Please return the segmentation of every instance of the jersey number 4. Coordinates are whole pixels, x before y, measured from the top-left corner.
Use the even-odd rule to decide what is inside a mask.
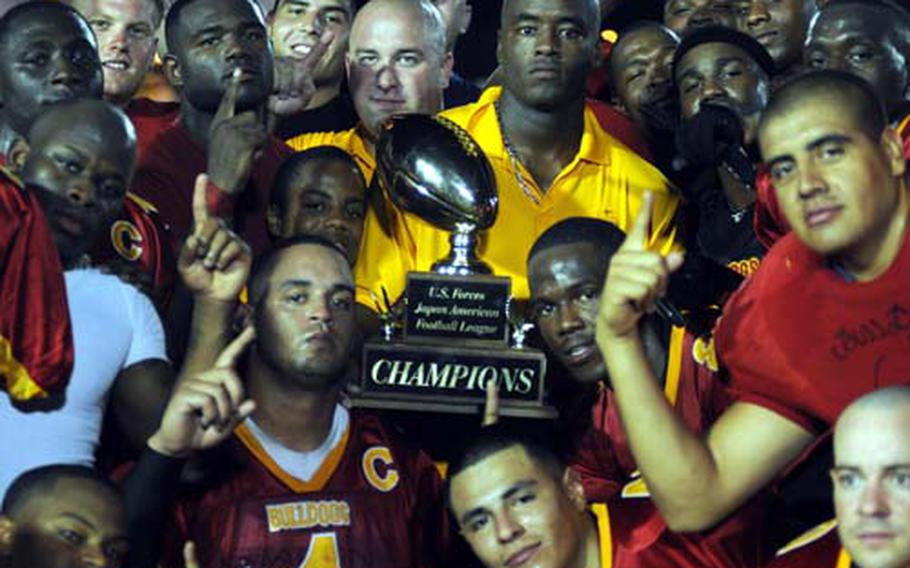
[[[314,534],[311,538],[307,553],[305,557],[298,568],[341,568],[337,544],[336,536],[334,532]]]

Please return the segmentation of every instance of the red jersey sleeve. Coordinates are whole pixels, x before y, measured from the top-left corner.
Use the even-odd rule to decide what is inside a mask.
[[[34,196],[25,192],[9,177],[0,172],[0,384],[13,399],[23,401],[62,392],[68,382],[74,359],[71,328],[62,265],[43,211]]]

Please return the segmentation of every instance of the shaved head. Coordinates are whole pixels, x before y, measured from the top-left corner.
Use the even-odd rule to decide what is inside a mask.
[[[586,8],[584,14],[586,22],[593,22],[597,27],[601,19],[601,6],[599,0],[576,0]],[[513,8],[513,5],[520,4],[523,0],[503,0],[501,14],[501,24],[507,21],[505,17]]]
[[[866,133],[872,140],[877,140],[888,123],[885,107],[867,82],[847,72],[830,70],[825,70],[806,73],[791,81],[775,92],[762,116],[759,127],[760,134],[772,122],[779,117],[823,101],[832,102],[842,111],[853,119],[853,124]]]
[[[399,17],[401,13],[413,13],[419,16],[419,20],[423,25],[424,46],[437,57],[437,61],[441,61],[445,57],[447,41],[447,28],[441,13],[429,0],[369,0],[358,12],[354,20],[351,33],[352,37],[362,35],[364,25],[378,17],[382,18],[393,12]]]

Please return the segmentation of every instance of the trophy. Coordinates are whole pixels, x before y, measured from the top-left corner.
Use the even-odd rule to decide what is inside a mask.
[[[542,352],[524,347],[524,338],[530,325],[516,316],[512,307],[509,278],[492,275],[492,269],[477,257],[477,242],[497,218],[498,200],[495,177],[486,156],[467,132],[445,118],[422,115],[406,115],[393,118],[381,135],[376,150],[378,187],[396,207],[416,215],[449,234],[450,253],[432,265],[432,271],[408,273],[403,310],[395,310],[387,296],[379,306],[383,323],[383,338],[365,343],[358,395],[351,401],[355,406],[451,413],[475,413],[484,401],[488,382],[494,381],[499,392],[500,415],[551,418],[556,412],[544,404],[546,360]]]

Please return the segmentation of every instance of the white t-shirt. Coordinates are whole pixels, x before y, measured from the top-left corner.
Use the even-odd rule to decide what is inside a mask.
[[[74,366],[66,391],[65,404],[59,409],[48,412],[21,412],[13,407],[8,396],[0,394],[0,499],[4,495],[10,483],[22,472],[39,466],[60,463],[92,465],[110,389],[120,370],[149,359],[166,359],[164,331],[161,322],[150,300],[135,288],[110,275],[94,269],[79,269],[65,272],[65,279],[74,343]]]

